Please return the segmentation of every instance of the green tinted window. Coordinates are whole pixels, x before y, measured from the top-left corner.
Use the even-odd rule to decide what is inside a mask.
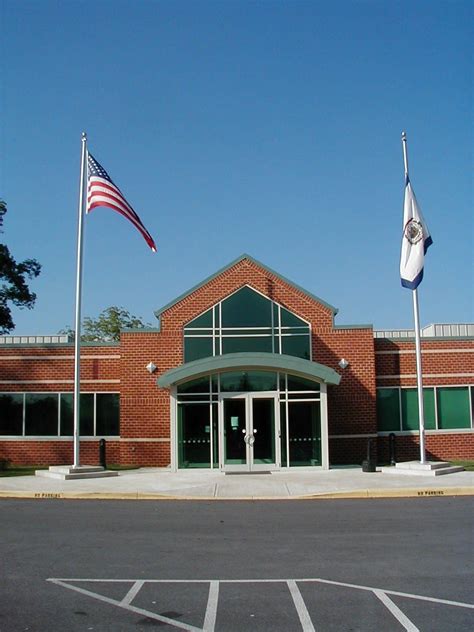
[[[178,468],[197,468],[210,467],[211,459],[211,427],[210,404],[190,404],[178,404]]]
[[[281,306],[281,327],[308,327],[308,324],[302,320],[294,314]]]
[[[289,454],[290,466],[312,466],[321,464],[321,440],[320,417],[320,407],[319,402],[294,402],[289,404],[288,408],[289,418],[288,422],[289,438]]]
[[[381,389],[377,389],[377,425],[379,431],[400,431],[400,416],[399,393],[399,388],[383,388]]]
[[[25,399],[25,434],[31,436],[53,436],[58,434],[58,394],[41,394],[27,393]]]
[[[438,424],[439,429],[458,429],[471,427],[469,393],[468,387],[437,388]]]
[[[186,327],[197,328],[211,328],[213,323],[212,318],[212,308],[205,312],[187,324]]]
[[[272,339],[270,336],[266,337],[246,337],[242,336],[242,337],[223,338],[222,343],[222,350],[224,354],[228,353],[247,352],[263,352],[272,353]]]
[[[282,353],[310,360],[311,352],[310,348],[311,342],[310,329],[307,323],[294,314],[248,287],[244,287],[239,290],[187,324],[184,330],[184,362],[188,362],[199,359],[227,353],[248,352]],[[211,329],[214,320],[215,329]]]
[[[262,391],[276,390],[277,386],[277,374],[272,372],[262,371],[241,371],[235,372],[222,373],[220,377],[221,387],[221,392],[231,392]]]
[[[402,412],[403,430],[419,430],[419,417],[418,394],[417,388],[411,389],[402,389],[401,394]],[[425,430],[436,429],[435,415],[434,388],[427,388],[423,390]]]
[[[320,391],[320,384],[316,382],[292,375],[288,375],[288,391]]]
[[[84,436],[92,436],[94,433],[94,395],[91,393],[80,393],[80,434]],[[62,393],[60,396],[61,409],[60,416],[60,434],[63,436],[72,436],[74,431],[73,393]]]
[[[272,305],[271,301],[248,287],[244,287],[222,302],[222,327],[250,327],[271,326],[271,313]]]
[[[186,382],[177,386],[177,393],[206,393],[206,394],[210,392],[210,385],[209,376],[193,380]]]
[[[0,435],[23,435],[23,394],[0,394]]]
[[[120,435],[119,424],[120,415],[119,410],[119,395],[114,393],[100,393],[96,395],[96,435],[101,436],[103,435],[116,436]],[[82,415],[81,417],[81,425],[82,423]]]
[[[212,338],[198,338],[194,337],[192,338],[186,337],[184,341],[185,353],[185,362],[189,362],[195,360],[206,357],[213,357]]]
[[[310,358],[310,339],[309,335],[304,336],[298,335],[294,335],[290,336],[282,336],[282,353],[285,354],[294,356],[309,360]]]

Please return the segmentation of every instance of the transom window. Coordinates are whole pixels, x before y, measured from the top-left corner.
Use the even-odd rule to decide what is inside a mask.
[[[184,342],[185,362],[228,353],[243,352],[263,352],[290,355],[311,360],[311,333],[309,324],[277,303],[269,299],[247,286],[245,286],[187,324],[184,329]]]

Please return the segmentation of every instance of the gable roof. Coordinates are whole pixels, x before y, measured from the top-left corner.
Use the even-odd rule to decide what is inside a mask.
[[[311,299],[319,303],[332,311],[333,317],[338,313],[338,309],[326,302],[267,266],[263,264],[249,255],[244,253],[239,257],[228,264],[167,304],[154,312],[155,316],[159,319],[161,314],[193,293],[211,281],[239,263],[244,260],[248,260],[264,270],[277,277],[281,280],[297,290],[303,293]]]

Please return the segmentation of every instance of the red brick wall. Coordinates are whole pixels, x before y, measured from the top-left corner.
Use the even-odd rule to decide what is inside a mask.
[[[42,440],[9,441],[5,440],[0,442],[0,458],[7,459],[13,465],[60,465],[73,463],[73,440],[62,440],[46,439]],[[99,455],[99,440],[80,442],[80,462],[89,465],[96,465],[100,464]],[[120,464],[120,448],[119,441],[107,441],[106,456],[108,464]]]
[[[170,465],[170,411],[169,390],[157,387],[157,379],[161,374],[183,363],[183,325],[243,286],[248,285],[311,323],[313,360],[336,370],[341,376],[341,385],[328,387],[329,455],[331,463],[360,463],[366,456],[367,438],[376,434],[376,386],[415,386],[417,380],[412,377],[376,381],[376,376],[416,374],[415,353],[373,354],[377,351],[413,351],[413,341],[374,340],[371,327],[334,327],[332,310],[252,261],[244,258],[161,313],[161,331],[123,332],[119,346],[105,345],[81,348],[81,378],[83,391],[108,391],[121,393],[121,442],[107,442],[112,455],[108,457],[124,464],[162,466]],[[73,345],[18,345],[0,348],[0,391],[56,392],[73,390]],[[425,351],[445,349],[446,353],[427,353],[423,354],[425,385],[460,384],[473,383],[473,379],[461,378],[453,373],[474,373],[474,355],[463,350],[473,346],[473,341],[424,339],[422,344]],[[51,440],[41,441],[1,441],[0,454],[15,462],[46,463],[69,463],[72,458],[72,442]],[[442,433],[427,436],[427,446],[434,458],[472,458],[472,433]],[[400,454],[416,455],[416,437],[401,436],[397,438]],[[97,463],[96,442],[83,441],[80,446],[84,453],[83,462]],[[380,459],[387,450],[385,437],[378,440]],[[151,376],[145,367],[151,360],[158,368]],[[338,363],[343,356],[349,363],[346,369],[340,369]],[[441,373],[450,375],[445,378],[433,377]],[[33,383],[45,379],[45,384]],[[106,380],[119,380],[113,384]]]
[[[0,392],[72,392],[74,388],[74,344],[50,345],[23,345],[0,347]],[[85,392],[120,392],[121,363],[119,346],[106,344],[97,346],[82,346],[81,351],[81,390]],[[8,459],[13,464],[54,465],[61,464],[71,464],[73,460],[73,440],[58,440],[45,438],[40,440],[0,440],[0,458]],[[99,454],[98,441],[82,440],[80,446],[80,454],[81,462],[94,465],[99,463]],[[119,441],[107,441],[107,459],[109,463],[120,463]]]
[[[421,339],[423,383],[426,386],[454,385],[474,384],[474,341],[467,339]],[[391,375],[414,376],[389,379],[377,379],[377,386],[416,386],[416,364],[415,345],[414,341],[404,341],[384,339],[375,339],[376,360],[376,371],[377,377]],[[439,377],[440,373],[444,377]]]
[[[421,338],[423,386],[474,385],[474,341],[469,339],[449,339]],[[416,365],[415,344],[413,340],[375,339],[377,387],[416,387]],[[427,458],[433,460],[474,459],[474,431],[435,432],[426,432],[425,439]],[[396,434],[396,459],[401,461],[419,458],[419,440],[416,434]],[[378,441],[379,445],[379,457],[381,461],[389,461],[388,436],[380,436]],[[384,376],[395,376],[388,379],[379,379]]]
[[[293,286],[249,260],[242,260],[172,306],[161,315],[161,332],[123,333],[121,337],[122,370],[121,379],[121,437],[170,438],[170,417],[169,390],[157,388],[156,381],[161,374],[183,363],[183,328],[185,324],[243,286],[247,284],[311,323],[313,360],[335,369],[342,375],[341,385],[329,388],[329,404],[330,434],[376,433],[374,342],[372,328],[334,329],[332,311]],[[161,443],[159,449],[155,444],[135,443],[122,449],[122,462],[150,465],[168,465],[170,461],[169,444]],[[358,440],[346,455],[341,462],[356,462],[364,459],[365,449],[364,442]],[[159,369],[151,377],[144,368],[151,360]],[[350,362],[349,367],[342,372],[337,363],[343,356]]]
[[[29,392],[63,392],[74,391],[74,344],[58,345],[20,345],[13,347],[0,348],[0,392],[24,391]],[[116,392],[120,389],[118,383],[101,382],[101,380],[120,380],[120,348],[116,345],[81,347],[81,390],[92,392],[97,391]],[[50,383],[40,383],[44,381],[50,381]]]

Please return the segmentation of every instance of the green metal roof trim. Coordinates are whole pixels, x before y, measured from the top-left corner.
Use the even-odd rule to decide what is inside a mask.
[[[198,284],[182,294],[172,301],[154,312],[155,315],[158,319],[162,313],[185,298],[223,273],[243,260],[246,259],[276,276],[291,286],[329,309],[333,312],[333,317],[338,313],[338,309],[324,301],[320,298],[273,270],[247,254],[244,254],[239,257],[210,276],[208,277]]]
[[[340,383],[341,377],[336,371],[324,365],[288,355],[267,353],[244,353],[240,352],[210,357],[190,362],[168,371],[158,378],[157,383],[159,387],[168,387],[173,384],[214,372],[225,371],[233,369],[255,369],[281,371],[322,382],[336,385]]]

